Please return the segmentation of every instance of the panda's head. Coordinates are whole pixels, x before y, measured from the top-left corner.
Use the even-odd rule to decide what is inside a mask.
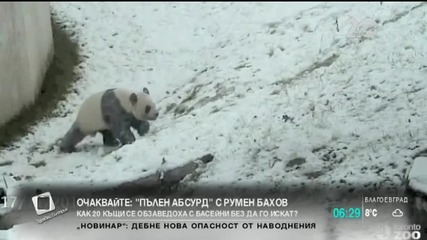
[[[133,115],[139,120],[156,120],[159,115],[159,113],[154,102],[151,97],[147,88],[143,87],[143,91],[131,94],[130,99],[134,109]]]

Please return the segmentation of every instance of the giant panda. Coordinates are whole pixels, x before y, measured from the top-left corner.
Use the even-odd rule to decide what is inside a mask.
[[[88,97],[82,104],[79,109],[76,119],[70,128],[61,140],[59,147],[60,151],[68,153],[75,151],[75,146],[84,139],[87,135],[95,136],[98,132],[102,134],[103,138],[103,142],[105,146],[113,146],[129,144],[135,142],[135,137],[131,131],[131,127],[135,129],[141,137],[149,130],[149,125],[148,121],[153,121],[157,119],[159,115],[157,108],[150,95],[148,89],[144,87],[142,91],[136,92],[131,90],[120,88],[115,88],[96,93]]]

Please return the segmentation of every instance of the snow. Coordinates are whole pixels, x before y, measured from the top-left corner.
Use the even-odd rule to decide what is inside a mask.
[[[422,193],[427,194],[427,178],[426,174],[427,164],[427,157],[419,157],[414,160],[414,161],[410,171],[409,170],[408,179],[408,184],[411,189],[418,192]]]
[[[182,165],[207,153],[212,153],[215,157],[197,181],[187,183],[202,186],[207,184],[226,185],[248,184],[259,187],[267,183],[292,187],[318,185],[331,188],[346,187],[358,187],[367,189],[400,187],[406,171],[412,162],[412,156],[427,146],[425,114],[426,88],[426,5],[414,2],[408,3],[374,2],[352,3],[100,3],[56,2],[51,4],[55,19],[60,19],[82,48],[85,59],[77,69],[82,78],[72,87],[78,91],[68,96],[57,109],[58,113],[72,112],[65,117],[52,118],[41,122],[12,148],[0,152],[0,160],[13,161],[13,165],[1,167],[10,187],[39,182],[48,183],[65,182],[83,184],[97,184],[118,183],[139,178],[157,171],[164,156],[169,167]],[[137,141],[103,157],[100,155],[101,137],[88,138],[79,146],[85,150],[70,155],[43,151],[70,127],[80,103],[90,94],[111,87],[148,88],[160,109],[160,118],[151,123],[151,130],[145,137],[137,137]],[[355,21],[362,27],[373,26],[371,34],[365,38],[350,28]],[[165,112],[172,103],[189,112],[174,115],[175,109]],[[28,180],[15,181],[11,176],[31,176]],[[30,165],[44,160],[47,165],[37,168]],[[194,98],[180,105],[196,89]],[[336,32],[336,19],[341,30]]]

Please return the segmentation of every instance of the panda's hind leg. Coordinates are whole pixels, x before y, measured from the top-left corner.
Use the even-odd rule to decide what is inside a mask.
[[[145,120],[141,121],[137,119],[134,117],[132,117],[130,121],[131,127],[135,129],[138,133],[141,136],[145,135],[149,130],[150,126],[148,121]]]
[[[66,153],[70,153],[76,150],[75,147],[79,142],[83,140],[86,136],[80,129],[77,123],[73,123],[73,124],[62,139],[59,147],[61,151]]]
[[[103,143],[105,146],[109,146],[114,147],[119,145],[120,143],[114,136],[112,132],[109,130],[103,130],[99,132],[102,134],[103,138]]]

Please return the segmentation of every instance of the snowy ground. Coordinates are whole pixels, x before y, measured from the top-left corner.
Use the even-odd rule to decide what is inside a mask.
[[[157,171],[164,156],[170,168],[211,152],[216,158],[194,184],[236,185],[241,184],[262,185],[266,183],[292,187],[316,184],[320,186],[375,189],[400,187],[413,156],[427,147],[425,114],[427,61],[425,38],[427,26],[426,3],[382,3],[376,2],[354,3],[89,3],[52,3],[52,10],[56,19],[61,19],[82,49],[86,60],[77,68],[82,77],[74,86],[75,91],[56,110],[65,118],[53,118],[38,124],[33,131],[9,149],[0,152],[1,161],[13,161],[13,165],[0,167],[10,186],[31,182],[66,182],[100,184],[132,180]],[[136,88],[148,87],[161,110],[160,118],[152,124],[149,134],[105,157],[99,156],[100,136],[86,140],[79,146],[88,150],[67,155],[43,151],[55,140],[63,135],[74,119],[77,108],[84,98],[95,92],[117,86]],[[369,32],[354,30],[354,26],[365,28],[372,27]],[[44,166],[34,167],[42,161]]]
[[[408,184],[409,188],[415,192],[418,197],[415,201],[415,207],[421,209],[425,212],[427,212],[427,202],[425,197],[427,196],[427,177],[426,173],[427,165],[427,157],[424,156],[416,157],[410,171],[408,173]]]

